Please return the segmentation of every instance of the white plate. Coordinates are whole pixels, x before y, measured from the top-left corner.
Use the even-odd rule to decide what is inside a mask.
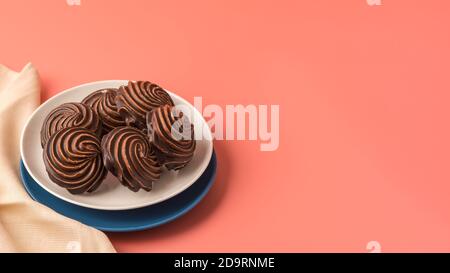
[[[71,88],[51,98],[41,105],[32,115],[26,124],[21,137],[21,156],[26,168],[33,179],[49,192],[59,198],[71,203],[85,207],[104,210],[122,210],[139,208],[155,204],[168,199],[180,193],[192,185],[201,175],[207,167],[212,155],[213,147],[210,129],[201,114],[188,102],[182,98],[168,91],[176,105],[182,105],[192,109],[191,118],[195,128],[196,148],[192,161],[184,168],[178,172],[164,170],[160,180],[154,183],[151,193],[141,190],[136,193],[121,185],[115,177],[109,173],[106,179],[96,192],[89,194],[73,195],[63,188],[58,186],[49,179],[43,160],[43,150],[40,143],[40,129],[47,114],[56,107],[67,102],[79,102],[89,94],[97,90],[105,88],[116,88],[127,83],[129,81],[117,80],[90,83]]]

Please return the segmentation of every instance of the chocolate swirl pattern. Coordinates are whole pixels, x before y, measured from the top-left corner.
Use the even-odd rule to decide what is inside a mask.
[[[102,145],[104,156],[104,164],[107,169],[116,176],[123,185],[135,192],[139,191],[141,188],[147,191],[152,189],[153,182],[160,178],[161,168],[158,163],[151,145],[146,136],[138,129],[128,126],[123,127],[119,127],[113,130],[103,138]]]
[[[97,135],[91,131],[80,127],[72,127],[70,128],[65,128],[53,134],[45,145],[43,157],[46,169],[50,179],[58,185],[65,188],[72,194],[81,194],[87,192],[93,192],[98,188],[106,176],[107,172],[103,165],[100,141]]]
[[[109,133],[113,129],[121,126],[125,126],[125,122],[122,116],[119,114],[116,103],[117,89],[103,89],[95,92],[90,95],[83,100],[82,103],[90,106],[99,117],[101,119],[103,127],[102,135]]]
[[[187,118],[182,112],[175,116],[173,110],[174,108],[168,105],[157,108],[147,115],[147,122],[149,137],[155,147],[157,157],[160,163],[165,165],[168,170],[178,170],[185,167],[191,160],[195,151],[196,143],[194,136],[194,128]],[[190,128],[190,132],[185,132],[183,135],[183,128],[187,127]],[[187,138],[186,133],[188,134]]]
[[[54,109],[46,118],[41,129],[41,144],[43,148],[50,137],[54,134],[62,129],[72,127],[81,127],[92,131],[97,134],[101,134],[101,122],[97,114],[88,106],[81,103],[65,103]]]
[[[169,94],[162,88],[156,84],[146,81],[142,81],[132,82],[130,81],[127,86],[123,86],[119,88],[118,95],[116,99],[116,103],[120,114],[124,117],[127,125],[136,127],[140,129],[145,129],[146,125],[146,114],[156,108],[167,104],[173,106],[174,104]]]

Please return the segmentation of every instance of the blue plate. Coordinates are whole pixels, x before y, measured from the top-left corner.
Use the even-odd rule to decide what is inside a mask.
[[[169,222],[185,214],[201,201],[213,184],[215,179],[217,162],[214,152],[207,168],[200,178],[190,187],[181,193],[163,202],[147,207],[130,210],[114,211],[98,210],[83,207],[69,203],[58,198],[49,193],[37,184],[29,174],[21,160],[20,170],[23,183],[28,193],[33,199],[65,216],[73,219],[103,231],[114,232],[125,232],[149,229]]]

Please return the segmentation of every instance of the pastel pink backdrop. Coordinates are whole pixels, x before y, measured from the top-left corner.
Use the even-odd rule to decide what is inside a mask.
[[[0,1],[0,62],[18,70],[30,60],[41,72],[43,84],[42,101],[63,90],[85,82],[109,79],[145,79],[154,81],[192,101],[194,96],[202,96],[204,104],[280,104],[280,148],[274,152],[260,152],[258,141],[219,141],[215,143],[219,165],[217,181],[210,193],[196,208],[179,220],[153,230],[124,234],[108,234],[119,252],[239,252],[244,251],[267,252],[367,252],[366,246],[369,241],[379,241],[383,251],[450,251],[450,134],[449,123],[450,79],[450,0],[382,0],[382,6],[369,6],[365,0],[241,1],[213,1],[81,0],[81,6],[68,6],[65,0],[30,1],[26,0]]]

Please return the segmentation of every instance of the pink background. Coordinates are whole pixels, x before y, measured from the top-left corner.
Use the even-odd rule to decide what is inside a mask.
[[[219,141],[215,143],[219,164],[217,181],[211,192],[199,205],[183,218],[154,230],[125,234],[108,234],[119,252],[245,251],[268,252],[338,251],[367,252],[366,246],[369,241],[379,241],[383,251],[450,251],[450,133],[449,124],[450,76],[450,0],[383,0],[381,6],[369,6],[365,0],[229,1],[212,1],[82,0],[79,7],[68,6],[64,0],[0,0],[0,63],[18,70],[30,60],[40,70],[43,86],[42,101],[62,90],[86,82],[108,79],[145,79],[154,81],[192,101],[194,96],[203,96],[203,104],[280,104],[280,148],[274,152],[260,152],[258,141]]]

